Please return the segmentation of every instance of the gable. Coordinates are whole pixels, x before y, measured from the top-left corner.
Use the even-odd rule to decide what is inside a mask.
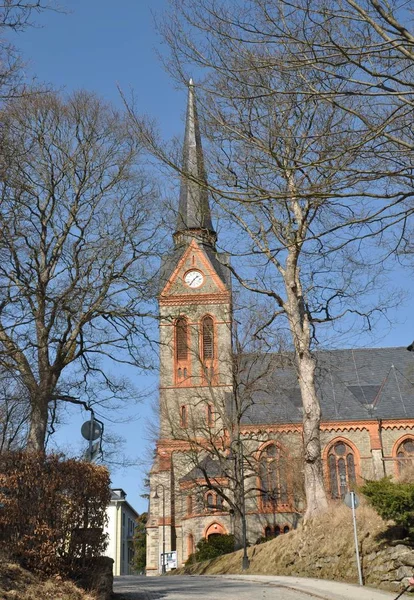
[[[229,281],[229,272],[225,265],[219,262],[216,255],[212,249],[197,243],[194,238],[186,249],[180,254],[177,251],[163,264],[160,300],[174,296],[186,296],[198,298],[204,295],[210,295],[227,293],[229,290],[228,279]],[[202,284],[194,288],[187,285],[185,281],[186,275],[193,272],[201,274],[203,279]]]

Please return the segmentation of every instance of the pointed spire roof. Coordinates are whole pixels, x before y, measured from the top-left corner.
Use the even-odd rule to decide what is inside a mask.
[[[208,198],[207,184],[196,103],[193,80],[191,78],[188,85],[188,98],[182,168],[184,173],[188,175],[182,177],[181,183],[177,225],[176,232],[174,238],[177,245],[181,245],[190,237],[198,238],[201,242],[214,246],[216,239],[216,234],[213,228]]]

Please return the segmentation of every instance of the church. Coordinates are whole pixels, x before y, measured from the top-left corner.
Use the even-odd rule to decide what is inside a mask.
[[[147,576],[165,572],[166,557],[174,553],[177,567],[184,564],[200,539],[214,535],[233,534],[238,526],[234,508],[242,503],[248,543],[286,533],[296,526],[304,510],[301,473],[302,431],[302,405],[292,356],[280,354],[260,354],[235,355],[232,331],[232,288],[228,257],[216,250],[217,236],[212,223],[205,174],[194,87],[190,80],[182,168],[189,176],[182,179],[178,207],[178,218],[171,251],[162,263],[159,294],[160,332],[160,426],[154,461],[150,474],[150,500],[147,527]],[[398,475],[414,461],[414,355],[402,347],[317,351],[317,390],[322,412],[321,443],[326,492],[331,501],[341,501],[345,493],[365,480]],[[242,497],[234,498],[227,464],[233,464],[238,456],[241,468]],[[237,431],[237,449],[233,446],[229,430],[235,427]]]

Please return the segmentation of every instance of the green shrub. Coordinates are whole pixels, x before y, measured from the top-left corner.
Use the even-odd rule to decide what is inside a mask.
[[[234,551],[234,535],[213,535],[206,539],[201,539],[197,544],[195,553],[191,554],[186,563],[187,565],[215,558],[222,555],[230,553]]]
[[[392,519],[398,525],[403,527],[410,536],[414,536],[414,483],[395,482],[388,477],[377,481],[367,481],[365,485],[361,488],[362,493],[365,495],[370,503],[382,518],[386,520]]]

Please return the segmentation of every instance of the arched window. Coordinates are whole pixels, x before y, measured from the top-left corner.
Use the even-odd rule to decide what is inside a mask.
[[[265,531],[265,538],[269,538],[273,537],[273,535],[272,528],[270,526],[266,526]]]
[[[194,539],[193,534],[189,533],[187,539],[187,552],[188,556],[189,556],[194,553],[195,549],[194,543]]]
[[[185,317],[179,317],[175,323],[175,372],[176,382],[179,383],[189,382],[190,371],[189,350],[189,328],[187,320]]]
[[[208,404],[207,407],[207,426],[211,428],[214,424],[214,409],[212,404]]]
[[[213,319],[209,316],[205,316],[202,321],[202,358],[203,362],[214,359],[214,326]]]
[[[288,503],[288,492],[287,475],[286,460],[280,448],[274,444],[270,444],[262,451],[259,461],[260,483],[262,503],[264,507],[275,509],[277,505]]]
[[[187,320],[182,317],[176,320],[176,357],[177,361],[186,361],[188,358],[188,327]]]
[[[330,488],[331,498],[336,499],[343,498],[348,491],[356,484],[355,459],[353,451],[351,447],[343,441],[339,441],[332,445],[328,453],[328,464]]]
[[[283,529],[283,533],[285,534],[290,532],[290,527],[287,525],[285,525]]]
[[[213,493],[208,493],[206,496],[206,502],[207,508],[212,508],[215,506],[214,497]]]
[[[398,446],[396,454],[398,459],[397,463],[398,475],[402,475],[407,469],[411,470],[414,465],[414,439],[409,438],[402,441]]]
[[[187,407],[186,405],[182,405],[180,408],[180,426],[183,427],[187,427]]]
[[[188,495],[187,498],[187,514],[188,516],[192,515],[193,511],[193,499],[192,495]]]

